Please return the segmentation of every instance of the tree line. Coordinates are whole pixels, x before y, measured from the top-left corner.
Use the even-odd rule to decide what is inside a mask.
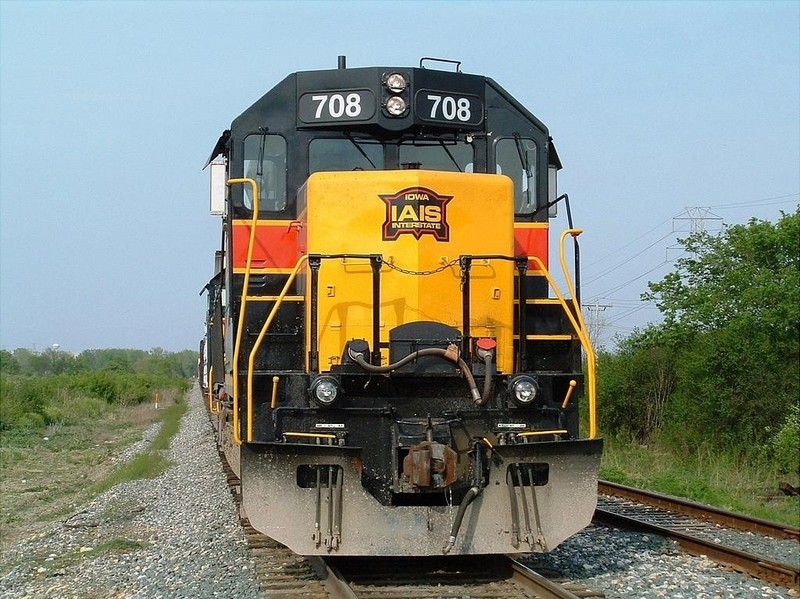
[[[157,346],[149,351],[137,349],[92,349],[76,354],[52,348],[39,352],[21,348],[12,351],[0,350],[0,373],[36,376],[55,375],[69,373],[109,371],[136,374],[145,373],[188,378],[196,375],[197,352],[192,350],[170,353]]]
[[[662,442],[684,453],[702,446],[773,459],[787,472],[797,473],[800,468],[800,277],[800,208],[793,213],[784,215],[775,223],[753,219],[747,224],[731,226],[716,235],[698,231],[680,242],[686,251],[673,270],[660,281],[650,283],[642,299],[655,302],[664,320],[637,330],[627,337],[618,339],[616,350],[598,352],[599,404],[601,425],[607,434],[621,435],[643,444]]]
[[[0,350],[0,429],[38,429],[50,424],[79,422],[81,418],[96,416],[110,406],[134,405],[153,400],[155,394],[162,390],[175,389],[182,391],[188,388],[189,380],[196,374],[197,352],[189,350],[171,353],[157,347],[149,351],[133,349],[96,349],[74,354],[53,347],[40,352],[24,349]]]

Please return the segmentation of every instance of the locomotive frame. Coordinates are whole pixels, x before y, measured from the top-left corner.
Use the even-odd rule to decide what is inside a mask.
[[[549,220],[558,201],[555,175],[562,166],[546,126],[494,81],[482,76],[426,68],[426,58],[415,68],[373,67],[350,69],[341,57],[338,69],[292,73],[241,114],[222,135],[210,157],[213,213],[222,217],[222,241],[209,284],[203,365],[210,407],[225,456],[242,481],[243,508],[254,527],[302,554],[417,555],[548,551],[589,523],[594,509],[602,441],[596,434],[593,354],[579,306],[579,285],[572,281],[564,254],[567,237],[576,239],[581,231],[571,227],[559,237],[559,255],[570,297],[561,292],[549,270]],[[586,389],[589,401],[589,435],[580,437],[578,405]]]

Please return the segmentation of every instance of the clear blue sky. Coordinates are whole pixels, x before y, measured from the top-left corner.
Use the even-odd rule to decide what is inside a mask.
[[[586,229],[582,239],[584,302],[611,306],[602,313],[606,337],[657,318],[658,312],[637,301],[647,282],[665,275],[677,253],[668,249],[690,222],[672,220],[689,206],[708,207],[730,225],[755,217],[773,220],[800,202],[800,2],[113,2],[0,2],[0,347],[44,349],[55,342],[70,351],[108,347],[184,349],[195,347],[201,336],[206,301],[197,294],[210,276],[220,236],[217,218],[207,215],[207,173],[200,170],[221,131],[243,110],[291,71],[336,67],[337,55],[348,55],[348,66],[415,65],[423,55],[459,59],[465,72],[486,74],[504,86],[549,126],[565,166],[559,178],[560,191],[570,194],[576,224]]]

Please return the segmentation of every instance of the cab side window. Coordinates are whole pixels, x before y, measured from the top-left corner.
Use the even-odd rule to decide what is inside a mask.
[[[537,149],[535,141],[529,138],[515,137],[513,138],[500,138],[495,145],[495,152],[496,172],[507,176],[513,180],[514,189],[516,214],[530,214],[536,211],[536,177]]]
[[[286,160],[287,152],[285,139],[278,135],[268,135],[254,134],[245,138],[244,147],[244,177],[254,179],[259,185],[259,212],[278,212],[284,210],[287,205],[286,180]],[[253,210],[252,188],[247,184],[243,187],[244,199],[244,205],[248,210]]]

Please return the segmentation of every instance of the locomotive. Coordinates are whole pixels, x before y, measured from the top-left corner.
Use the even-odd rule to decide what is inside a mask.
[[[593,353],[579,306],[578,230],[570,226],[557,241],[563,291],[550,271],[549,223],[557,207],[556,174],[562,166],[547,127],[491,78],[461,72],[459,62],[425,58],[415,67],[348,68],[342,56],[336,69],[292,73],[239,115],[221,136],[209,159],[212,214],[221,217],[221,242],[210,281],[202,369],[220,447],[241,482],[242,508],[253,527],[303,555],[415,556],[549,551],[592,521],[602,443],[596,432]],[[579,432],[579,406],[587,397],[588,433]],[[574,274],[567,265],[565,244],[574,242]]]

